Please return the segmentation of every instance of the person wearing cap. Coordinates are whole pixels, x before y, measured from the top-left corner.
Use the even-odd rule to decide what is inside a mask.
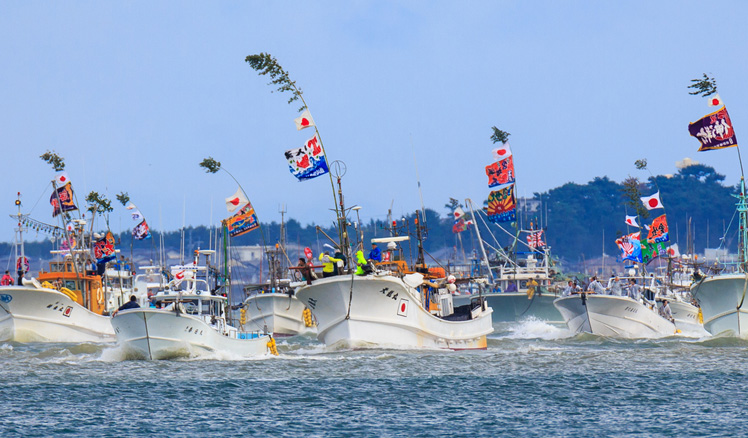
[[[372,248],[368,256],[368,259],[374,261],[381,262],[382,260],[381,250],[378,247],[376,243],[372,243]]]

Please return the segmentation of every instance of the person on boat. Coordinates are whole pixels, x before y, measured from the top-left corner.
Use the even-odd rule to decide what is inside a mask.
[[[627,296],[632,299],[636,301],[639,301],[641,293],[640,288],[636,283],[636,280],[632,278],[629,281],[628,291]]]
[[[371,272],[371,269],[361,250],[356,251],[356,257],[357,267],[354,275],[362,276],[367,274]]]
[[[313,280],[311,267],[304,258],[299,258],[299,261],[297,265],[300,269],[299,270],[303,280],[307,282],[307,285],[311,285]]]
[[[372,243],[372,248],[369,254],[368,259],[374,261],[381,262],[382,260],[382,256],[381,251],[378,247],[376,243]]]
[[[539,291],[538,287],[538,283],[537,279],[539,279],[539,275],[535,277],[537,278],[531,279],[527,282],[527,297],[530,301],[533,297],[536,292],[537,289]]]
[[[622,287],[621,282],[618,276],[611,276],[611,278],[608,285],[609,294],[615,296],[622,296]]]
[[[325,251],[319,255],[319,259],[323,265],[323,278],[331,277],[335,275],[335,264],[339,261],[343,260],[335,258],[329,255],[329,251]]]
[[[672,313],[671,309],[669,305],[668,300],[663,300],[662,303],[661,307],[659,309],[659,315],[673,323],[675,322]]]
[[[10,275],[8,270],[6,270],[5,273],[0,280],[0,285],[5,286],[13,285],[14,284],[14,280],[13,279]]]
[[[562,296],[564,297],[572,295],[576,290],[573,281],[569,280],[567,285],[562,292]]]
[[[63,284],[61,278],[58,277],[53,283],[53,287],[58,290],[62,288]]]
[[[506,290],[507,293],[511,292],[515,292],[517,291],[517,287],[515,282],[509,282],[509,283]]]
[[[339,249],[334,253],[334,258],[341,260],[335,263],[334,268],[335,275],[341,275],[345,273],[345,269],[348,260],[346,256]]]
[[[137,303],[137,299],[135,295],[131,295],[130,300],[121,306],[116,310],[112,313],[112,316],[115,316],[119,311],[129,309],[140,308],[139,304]]]
[[[587,289],[592,292],[598,294],[605,294],[605,291],[601,283],[598,281],[596,276],[593,276],[589,284]]]

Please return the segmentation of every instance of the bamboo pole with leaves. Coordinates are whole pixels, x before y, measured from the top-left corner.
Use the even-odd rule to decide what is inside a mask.
[[[302,105],[297,112],[302,112],[308,108],[301,89],[297,87],[296,82],[291,80],[288,72],[284,70],[277,60],[269,54],[263,52],[259,54],[246,56],[245,60],[260,76],[267,75],[272,79],[267,85],[277,86],[276,91],[283,93],[290,92],[291,96],[287,103],[290,104],[296,101],[301,101]],[[332,173],[328,171],[329,175],[338,225],[339,241],[339,246],[343,247],[345,240],[346,221],[344,213],[338,204]],[[314,126],[315,132],[319,139],[321,148],[327,165],[330,166],[322,140],[320,133],[315,122]],[[341,251],[345,252],[342,247]]]
[[[508,139],[511,134],[505,131],[499,129],[495,126],[491,128],[493,132],[490,138],[494,144],[499,143],[505,145],[508,141]],[[519,219],[521,218],[519,214],[519,209],[517,209],[517,218],[515,223],[516,231],[511,247],[511,252],[515,253],[515,260],[516,258],[516,252],[517,244],[519,240],[519,236],[521,231],[521,223],[519,223]],[[516,183],[516,179],[514,185],[515,196],[517,196]]]

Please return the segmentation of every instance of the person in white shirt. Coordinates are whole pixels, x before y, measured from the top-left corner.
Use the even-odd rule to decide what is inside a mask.
[[[605,291],[602,285],[597,279],[595,276],[593,276],[590,283],[588,287],[588,290],[598,294],[605,294]]]
[[[659,309],[659,314],[664,318],[674,323],[674,318],[673,318],[671,309],[667,300],[663,300],[662,303],[661,307]]]
[[[567,285],[562,292],[562,296],[564,297],[569,296],[574,292],[575,292],[575,288],[573,282],[570,280]]]

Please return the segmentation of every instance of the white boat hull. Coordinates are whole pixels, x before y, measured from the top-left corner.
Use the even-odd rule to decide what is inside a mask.
[[[670,300],[669,304],[675,323],[676,328],[687,334],[700,334],[705,335],[709,334],[705,330],[703,324],[699,322],[699,308],[689,303],[680,301],[676,301]]]
[[[57,290],[24,286],[6,286],[0,288],[0,341],[33,342],[114,342],[116,338],[109,317],[95,314],[72,300],[66,295]]]
[[[676,333],[675,325],[644,305],[627,297],[589,294],[584,293],[556,299],[554,304],[564,318],[569,329],[575,333],[589,333],[597,335],[620,338],[648,338],[670,336]]]
[[[144,309],[130,309],[118,313],[111,320],[118,342],[124,349],[128,357],[155,360],[196,356],[207,353],[224,353],[232,356],[249,357],[267,355],[269,336],[263,335],[249,339],[240,339],[235,331],[227,336],[222,335],[200,318],[183,313],[179,314],[170,310]]]
[[[303,317],[303,313],[306,306],[294,296],[277,293],[265,293],[251,296],[245,301],[247,312],[247,322],[244,326],[251,329],[264,330],[267,326],[267,331],[277,336],[292,336],[307,332],[316,333],[316,327],[306,327]]]
[[[721,334],[744,337],[748,337],[748,277],[744,274],[727,274],[725,275],[706,278],[701,282],[694,285],[691,290],[692,295],[699,303],[703,313],[704,328],[713,335]]]
[[[492,318],[494,323],[516,322],[527,319],[535,319],[544,321],[553,324],[564,324],[564,319],[553,303],[558,296],[548,292],[540,294],[536,294],[530,300],[525,292],[510,292],[508,293],[485,293],[482,295],[493,311]],[[472,298],[477,298],[479,294],[455,296],[455,305],[459,305],[468,304]]]
[[[408,348],[438,348],[458,350],[465,349],[485,349],[487,345],[486,336],[493,331],[490,306],[474,319],[462,321],[449,321],[436,317],[423,308],[415,291],[398,278],[389,276],[378,276],[354,277],[347,275],[315,280],[312,285],[302,285],[296,292],[297,297],[311,309],[318,322],[318,338],[328,346],[340,346],[350,348],[373,346]]]

